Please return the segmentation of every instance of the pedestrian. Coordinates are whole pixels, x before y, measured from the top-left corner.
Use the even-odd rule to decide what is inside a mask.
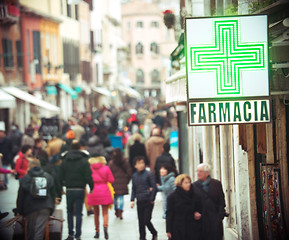
[[[139,224],[139,228],[140,240],[146,240],[146,232],[145,227],[147,227],[153,236],[151,240],[157,240],[157,232],[153,225],[151,221],[152,213],[154,207],[154,203],[157,191],[155,180],[155,176],[151,172],[146,170],[145,160],[143,156],[138,156],[140,157],[135,157],[135,162],[134,166],[138,171],[133,174],[132,181],[131,206],[132,209],[135,204],[135,199],[137,199],[137,211]]]
[[[5,127],[4,122],[0,122],[0,153],[3,155],[2,160],[3,168],[7,169],[7,168],[13,164],[13,159],[12,150],[13,148],[12,143],[6,135],[5,132]],[[4,177],[4,188],[7,189],[8,187],[8,178],[6,174]]]
[[[160,128],[154,128],[152,131],[152,135],[147,141],[145,145],[148,159],[150,165],[150,169],[153,173],[155,170],[155,168],[156,158],[161,155],[163,150],[163,146],[165,142],[165,139],[161,136],[161,132]]]
[[[175,181],[175,169],[168,163],[164,163],[160,168],[160,173],[161,185],[158,185],[158,191],[161,191],[163,194],[163,208],[164,212],[163,214],[163,218],[166,219],[167,201],[168,196],[176,189],[176,187],[174,183]]]
[[[89,205],[93,206],[94,210],[95,229],[96,231],[94,238],[99,238],[100,234],[99,233],[99,226],[100,228],[99,217],[100,205],[102,206],[103,224],[105,240],[109,238],[108,233],[108,213],[109,205],[113,204],[113,200],[111,192],[109,188],[108,183],[113,183],[114,179],[113,175],[110,169],[106,164],[107,162],[103,156],[96,156],[89,159],[90,166],[92,171],[92,176],[94,184],[93,190],[88,196],[88,201],[87,201]]]
[[[99,130],[99,134],[98,136],[100,139],[100,141],[104,147],[105,148],[110,147],[111,145],[111,141],[108,135],[108,131],[104,128],[102,128]]]
[[[28,170],[29,161],[28,158],[31,157],[32,157],[32,146],[28,145],[25,145],[21,147],[21,151],[19,153],[16,157],[15,169],[16,177],[17,179],[21,179],[27,174]]]
[[[175,172],[176,174],[176,167],[174,158],[173,158],[169,152],[170,150],[170,145],[167,141],[163,146],[163,151],[161,155],[157,157],[155,167],[156,182],[159,184],[160,184],[160,167],[165,164],[167,163],[171,165]]]
[[[203,163],[197,166],[197,176],[198,180],[192,184],[193,189],[196,194],[201,200],[203,206],[202,221],[202,230],[203,228],[202,234],[203,239],[210,240],[221,240],[223,237],[223,226],[222,222],[225,215],[225,204],[224,193],[222,189],[222,185],[220,181],[215,179],[211,178],[210,173],[210,165],[206,163]],[[207,230],[210,229],[210,231]]]
[[[35,142],[33,137],[34,135],[34,129],[30,123],[27,128],[26,128],[23,136],[22,137],[21,146],[27,145],[34,146]]]
[[[191,189],[191,179],[188,175],[184,174],[180,174],[175,180],[176,190],[168,197],[167,202],[166,228],[167,235],[169,239],[178,240],[199,240],[201,235],[201,205],[200,200],[194,193]],[[205,230],[210,231],[210,228]]]
[[[124,218],[122,217],[124,202],[124,195],[128,195],[128,183],[130,182],[132,175],[132,171],[130,166],[127,160],[125,159],[124,158],[120,148],[116,148],[113,152],[113,157],[111,161],[109,162],[109,166],[111,170],[115,180],[113,184],[114,192],[115,190],[114,201],[115,215],[122,220]]]
[[[40,161],[34,158],[29,164],[29,169],[28,174],[23,177],[20,182],[20,186],[18,191],[17,204],[17,209],[18,213],[26,218],[27,224],[27,240],[43,240],[45,234],[46,224],[50,216],[53,212],[54,208],[54,203],[55,199],[53,178],[49,174],[44,172],[40,165]]]
[[[41,138],[37,138],[36,140],[35,138],[35,144],[33,148],[33,156],[40,160],[41,164],[41,166],[43,166],[47,165],[48,161],[48,155],[46,151],[44,151],[43,146],[43,140]]]
[[[146,153],[146,151],[144,143],[142,143],[142,138],[140,134],[139,133],[135,133],[133,136],[134,143],[129,149],[129,162],[134,173],[136,170],[134,167],[134,158],[137,156],[142,156],[144,157],[146,166],[148,166],[148,161]]]
[[[71,118],[70,121],[72,124],[71,123],[71,128],[73,131],[75,135],[75,139],[79,141],[81,138],[84,133],[85,135],[85,128],[79,124],[75,118]]]
[[[65,135],[65,143],[62,144],[60,151],[60,157],[63,153],[64,156],[70,149],[70,147],[72,143],[75,138],[75,134],[74,133],[70,128]]]
[[[88,162],[89,155],[83,151],[80,150],[80,144],[76,139],[71,143],[70,150],[63,156],[59,171],[59,179],[61,184],[66,186],[67,215],[67,219],[69,232],[69,236],[65,240],[72,240],[75,238],[79,240],[81,239],[82,213],[83,206],[84,200],[85,188],[88,183],[91,192],[93,188],[93,183],[91,175],[91,171],[90,166]],[[74,206],[75,204],[76,226],[76,231],[74,236],[74,222],[73,218],[74,212]]]
[[[21,148],[22,133],[20,131],[17,125],[15,124],[14,123],[11,127],[11,131],[9,133],[8,137],[10,140],[12,144],[12,156],[13,158],[17,155]]]
[[[99,137],[95,135],[94,135],[88,139],[87,144],[87,151],[91,154],[89,155],[97,154],[101,156],[106,156],[107,155],[103,145],[101,142]]]

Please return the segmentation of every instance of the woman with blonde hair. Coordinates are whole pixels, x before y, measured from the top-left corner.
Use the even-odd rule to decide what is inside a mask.
[[[175,180],[176,190],[168,197],[167,202],[166,225],[166,230],[168,238],[174,240],[199,240],[201,232],[201,225],[200,221],[201,217],[201,203],[199,199],[195,195],[191,188],[191,179],[188,175],[184,174],[180,174]]]
[[[109,205],[114,203],[113,202],[112,196],[107,183],[113,183],[114,179],[113,175],[110,169],[106,164],[106,159],[102,156],[97,156],[89,159],[90,166],[92,171],[92,176],[94,184],[93,191],[88,195],[88,199],[87,201],[88,205],[93,206],[94,210],[95,229],[96,231],[94,238],[99,238],[99,207],[101,204],[102,208],[103,221],[104,233],[105,239],[108,239],[108,213]]]

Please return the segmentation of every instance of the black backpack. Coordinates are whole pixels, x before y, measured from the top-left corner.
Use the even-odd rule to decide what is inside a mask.
[[[33,198],[42,199],[44,199],[48,197],[48,181],[44,174],[43,176],[32,177],[30,189],[30,193]]]

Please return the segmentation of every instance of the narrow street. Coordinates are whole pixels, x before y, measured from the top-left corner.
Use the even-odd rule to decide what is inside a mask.
[[[116,219],[113,209],[109,211],[109,239],[116,240],[139,240],[138,225],[136,207],[134,209],[130,209],[130,198],[128,194],[125,198],[124,212],[123,216],[123,220]],[[18,186],[18,181],[10,176],[9,181],[9,189],[5,191],[0,191],[0,195],[1,209],[2,212],[12,212],[4,219],[0,222],[6,221],[13,217],[12,209],[16,207],[16,202]],[[162,217],[162,200],[161,195],[159,192],[157,195],[155,206],[153,213],[152,221],[156,228],[158,232],[158,239],[163,240],[167,239],[165,231],[165,221]],[[84,240],[89,239],[93,239],[95,233],[94,224],[94,215],[87,216],[86,211],[84,206],[83,211],[82,238]],[[63,232],[62,239],[66,239],[68,235],[68,230],[66,218],[66,200],[64,194],[61,204],[56,209],[63,209],[63,217],[65,220],[63,224]],[[6,229],[1,228],[0,233],[0,240],[8,240],[12,239],[12,228]],[[7,239],[3,239],[3,230],[11,237]],[[102,228],[100,230],[100,240],[104,239]],[[151,235],[147,229],[147,239],[151,239]],[[101,227],[102,225],[102,217],[101,220]]]

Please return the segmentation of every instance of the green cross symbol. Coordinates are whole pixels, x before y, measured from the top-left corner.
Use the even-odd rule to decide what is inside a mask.
[[[233,96],[241,95],[241,78],[243,70],[248,70],[265,69],[265,50],[266,42],[250,43],[240,43],[239,20],[214,20],[214,27],[215,34],[214,39],[214,45],[212,46],[190,47],[191,71],[199,71],[203,72],[212,71],[216,72],[217,95],[235,95]]]

